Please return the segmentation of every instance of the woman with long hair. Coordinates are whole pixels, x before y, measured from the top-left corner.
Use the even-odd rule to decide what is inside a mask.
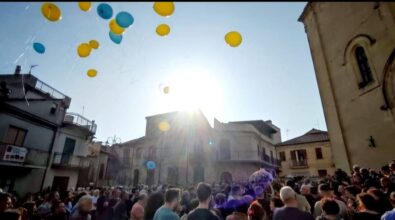
[[[153,220],[155,213],[164,203],[164,197],[162,193],[160,192],[154,192],[156,193],[152,193],[148,198],[145,210],[145,220]]]

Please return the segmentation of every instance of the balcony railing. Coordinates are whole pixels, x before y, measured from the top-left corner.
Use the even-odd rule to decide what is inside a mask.
[[[91,121],[81,115],[80,115],[76,113],[66,113],[64,120],[66,122],[74,124],[87,129],[92,133],[95,134],[97,126],[94,121]]]
[[[64,94],[52,87],[42,81],[38,79],[37,80],[35,87],[37,89],[46,94],[47,94],[56,99],[64,99],[67,97]]]
[[[258,162],[262,163],[266,162],[268,164],[276,165],[275,161],[271,161],[269,156],[266,155],[260,156],[257,151],[232,151],[228,152],[224,151],[217,151],[216,156],[216,160],[224,162],[229,161],[229,162],[233,161],[238,162]]]
[[[49,153],[49,152],[37,149],[20,146],[14,145],[9,144],[0,142],[0,162],[7,163],[14,163],[15,165],[22,166],[36,166],[45,167],[47,164],[48,158],[50,154]]]
[[[307,160],[293,160],[289,161],[290,168],[298,169],[299,168],[307,168],[308,166]]]
[[[84,157],[78,156],[71,154],[55,153],[54,156],[52,163],[53,168],[54,167],[71,168],[88,168],[89,166],[89,160],[85,160]]]

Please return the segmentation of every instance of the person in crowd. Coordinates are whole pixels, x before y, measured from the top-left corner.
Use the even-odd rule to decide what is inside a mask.
[[[191,200],[197,198],[196,191],[195,187],[193,186],[192,186],[188,188],[188,191],[190,195],[190,198]]]
[[[168,189],[165,193],[165,204],[158,209],[155,213],[153,220],[178,220],[180,219],[176,212],[175,211],[179,204],[179,190],[174,188],[170,189]]]
[[[102,190],[100,195],[97,201],[96,208],[96,219],[99,220],[112,220],[113,213],[113,209],[110,207],[109,206],[109,191],[107,190]]]
[[[73,214],[71,215],[70,220],[91,220],[92,216],[91,218],[90,210],[91,211],[93,207],[93,203],[90,195],[83,195],[79,200],[76,205],[77,208]]]
[[[147,200],[147,204],[145,208],[145,220],[153,220],[155,212],[164,204],[164,198],[163,194],[158,192],[154,192],[149,196]]]
[[[310,206],[310,213],[314,213],[314,208],[316,201],[317,200],[313,197],[311,193],[311,189],[310,185],[304,184],[303,183],[300,189],[301,195],[303,195],[307,200]]]
[[[221,210],[226,202],[226,195],[223,193],[217,193],[214,198],[215,204],[214,208],[220,209]]]
[[[248,213],[249,204],[247,200],[242,199],[238,205],[234,207],[234,211],[229,215],[226,218],[226,220],[248,220],[247,211]]]
[[[78,203],[80,199],[81,198],[86,195],[88,195],[88,193],[84,191],[80,192],[76,192],[78,193],[74,198],[73,202],[72,203],[73,206],[71,210],[70,215],[73,215],[76,210],[78,210]]]
[[[240,186],[238,185],[236,185],[232,187],[231,190],[230,194],[228,198],[228,201],[233,200],[237,200],[241,199],[242,195],[243,194]]]
[[[210,209],[210,204],[213,197],[212,195],[212,191],[211,186],[205,183],[199,183],[196,191],[197,197],[199,201],[199,204],[197,208],[191,211],[188,215],[187,219],[190,220],[219,220],[219,217],[213,213]]]
[[[392,184],[395,184],[395,160],[392,160],[389,164],[390,171],[389,178]]]
[[[376,206],[376,211],[381,215],[382,215],[387,211],[392,209],[392,208],[391,204],[388,198],[383,192],[378,189],[374,188],[372,188],[367,191],[367,193],[372,196],[373,196],[377,205]]]
[[[381,189],[384,194],[385,194],[388,198],[390,194],[395,191],[395,185],[391,183],[390,178],[386,176],[385,176],[380,179],[380,181]]]
[[[94,191],[93,189],[92,197],[92,201],[94,206],[96,206],[98,197],[99,197],[100,190],[99,189],[95,189]]]
[[[260,204],[259,202],[255,201],[253,202],[252,202],[248,209],[247,213],[248,219],[249,220],[267,220],[265,210],[263,208]]]
[[[181,217],[180,220],[187,220],[188,214],[191,210],[193,210],[198,207],[199,203],[199,200],[197,199],[192,199],[190,202],[189,209],[190,209],[189,211],[182,214],[181,213]],[[215,212],[218,210],[214,209],[212,210]]]
[[[273,197],[272,199],[271,197],[270,204],[270,209],[273,213],[276,208],[280,208],[284,206],[284,204],[280,198],[278,197]]]
[[[389,200],[393,208],[392,210],[388,211],[387,211],[382,215],[381,220],[395,220],[395,192],[392,192],[390,195]]]
[[[74,191],[68,191],[67,194],[66,198],[64,198],[64,202],[66,207],[66,210],[69,212],[67,213],[71,213],[73,206],[73,201],[75,196]]]
[[[322,207],[323,211],[321,215],[316,217],[316,220],[342,220],[343,218],[339,215],[340,209],[340,208],[337,202],[333,199],[324,199],[323,202]]]
[[[60,195],[59,195],[58,191],[53,191],[47,195],[45,202],[38,206],[37,212],[43,219],[51,213],[51,210],[52,202],[60,199]]]
[[[129,219],[127,212],[127,208],[126,201],[128,200],[128,196],[125,190],[117,190],[116,197],[115,199],[117,200],[116,204],[113,207],[114,212],[113,215],[113,220],[125,220]]]
[[[377,209],[376,202],[373,196],[370,195],[366,193],[362,193],[357,195],[358,206],[358,210],[355,214],[354,216],[354,220],[380,220],[380,216],[378,212],[376,211]]]
[[[355,164],[354,166],[353,164],[353,168],[352,175],[355,174],[360,174],[360,169],[361,169],[359,165]]]
[[[137,197],[137,201],[133,206],[130,213],[130,220],[144,220],[144,207],[146,206],[147,202],[147,195],[145,194],[140,194],[138,198]]]
[[[296,194],[296,198],[298,202],[298,208],[302,211],[309,212],[310,214],[311,210],[311,207],[309,203],[306,198],[304,196],[297,193]],[[291,180],[288,180],[285,184],[293,189],[295,189],[295,182]]]
[[[348,219],[348,216],[347,207],[345,203],[341,201],[334,198],[333,192],[329,185],[330,184],[320,184],[319,187],[319,192],[321,196],[322,197],[320,201],[317,201],[314,207],[314,217],[317,217],[322,215],[323,209],[322,210],[323,201],[326,199],[334,199],[334,200],[339,206],[340,210],[339,214],[338,214],[340,218],[347,219]]]
[[[280,193],[280,197],[284,204],[284,207],[276,209],[273,215],[273,220],[286,220],[290,219],[307,220],[312,220],[314,219],[312,215],[307,212],[302,211],[297,207],[299,206],[298,201],[296,197],[296,193],[292,188],[288,186],[285,186],[281,188]]]
[[[190,201],[191,203],[190,193],[188,191],[184,191],[182,194],[180,203],[181,207],[181,211],[180,216],[183,216],[184,214],[188,214],[191,209],[190,208]]]
[[[45,219],[48,220],[68,220],[69,218],[64,202],[63,202],[60,200],[54,200],[52,203],[51,210],[51,214]]]
[[[6,211],[8,209],[14,208],[13,207],[13,206],[10,194],[2,192],[0,194],[0,213],[2,213]]]

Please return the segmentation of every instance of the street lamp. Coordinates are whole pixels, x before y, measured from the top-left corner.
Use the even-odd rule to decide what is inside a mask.
[[[106,145],[109,145],[111,142],[111,145],[120,144],[121,142],[121,138],[117,137],[116,136],[115,134],[113,137],[108,137],[106,143],[105,141]]]

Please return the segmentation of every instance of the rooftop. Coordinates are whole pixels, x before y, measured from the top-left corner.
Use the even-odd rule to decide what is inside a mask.
[[[308,143],[319,142],[329,141],[329,138],[328,133],[329,132],[316,129],[313,128],[313,129],[301,136],[285,141],[276,145],[276,146],[295,145]]]
[[[266,122],[262,120],[252,120],[250,121],[245,121],[229,122],[229,124],[249,124],[253,126],[259,131],[263,134],[272,134],[278,132]]]

